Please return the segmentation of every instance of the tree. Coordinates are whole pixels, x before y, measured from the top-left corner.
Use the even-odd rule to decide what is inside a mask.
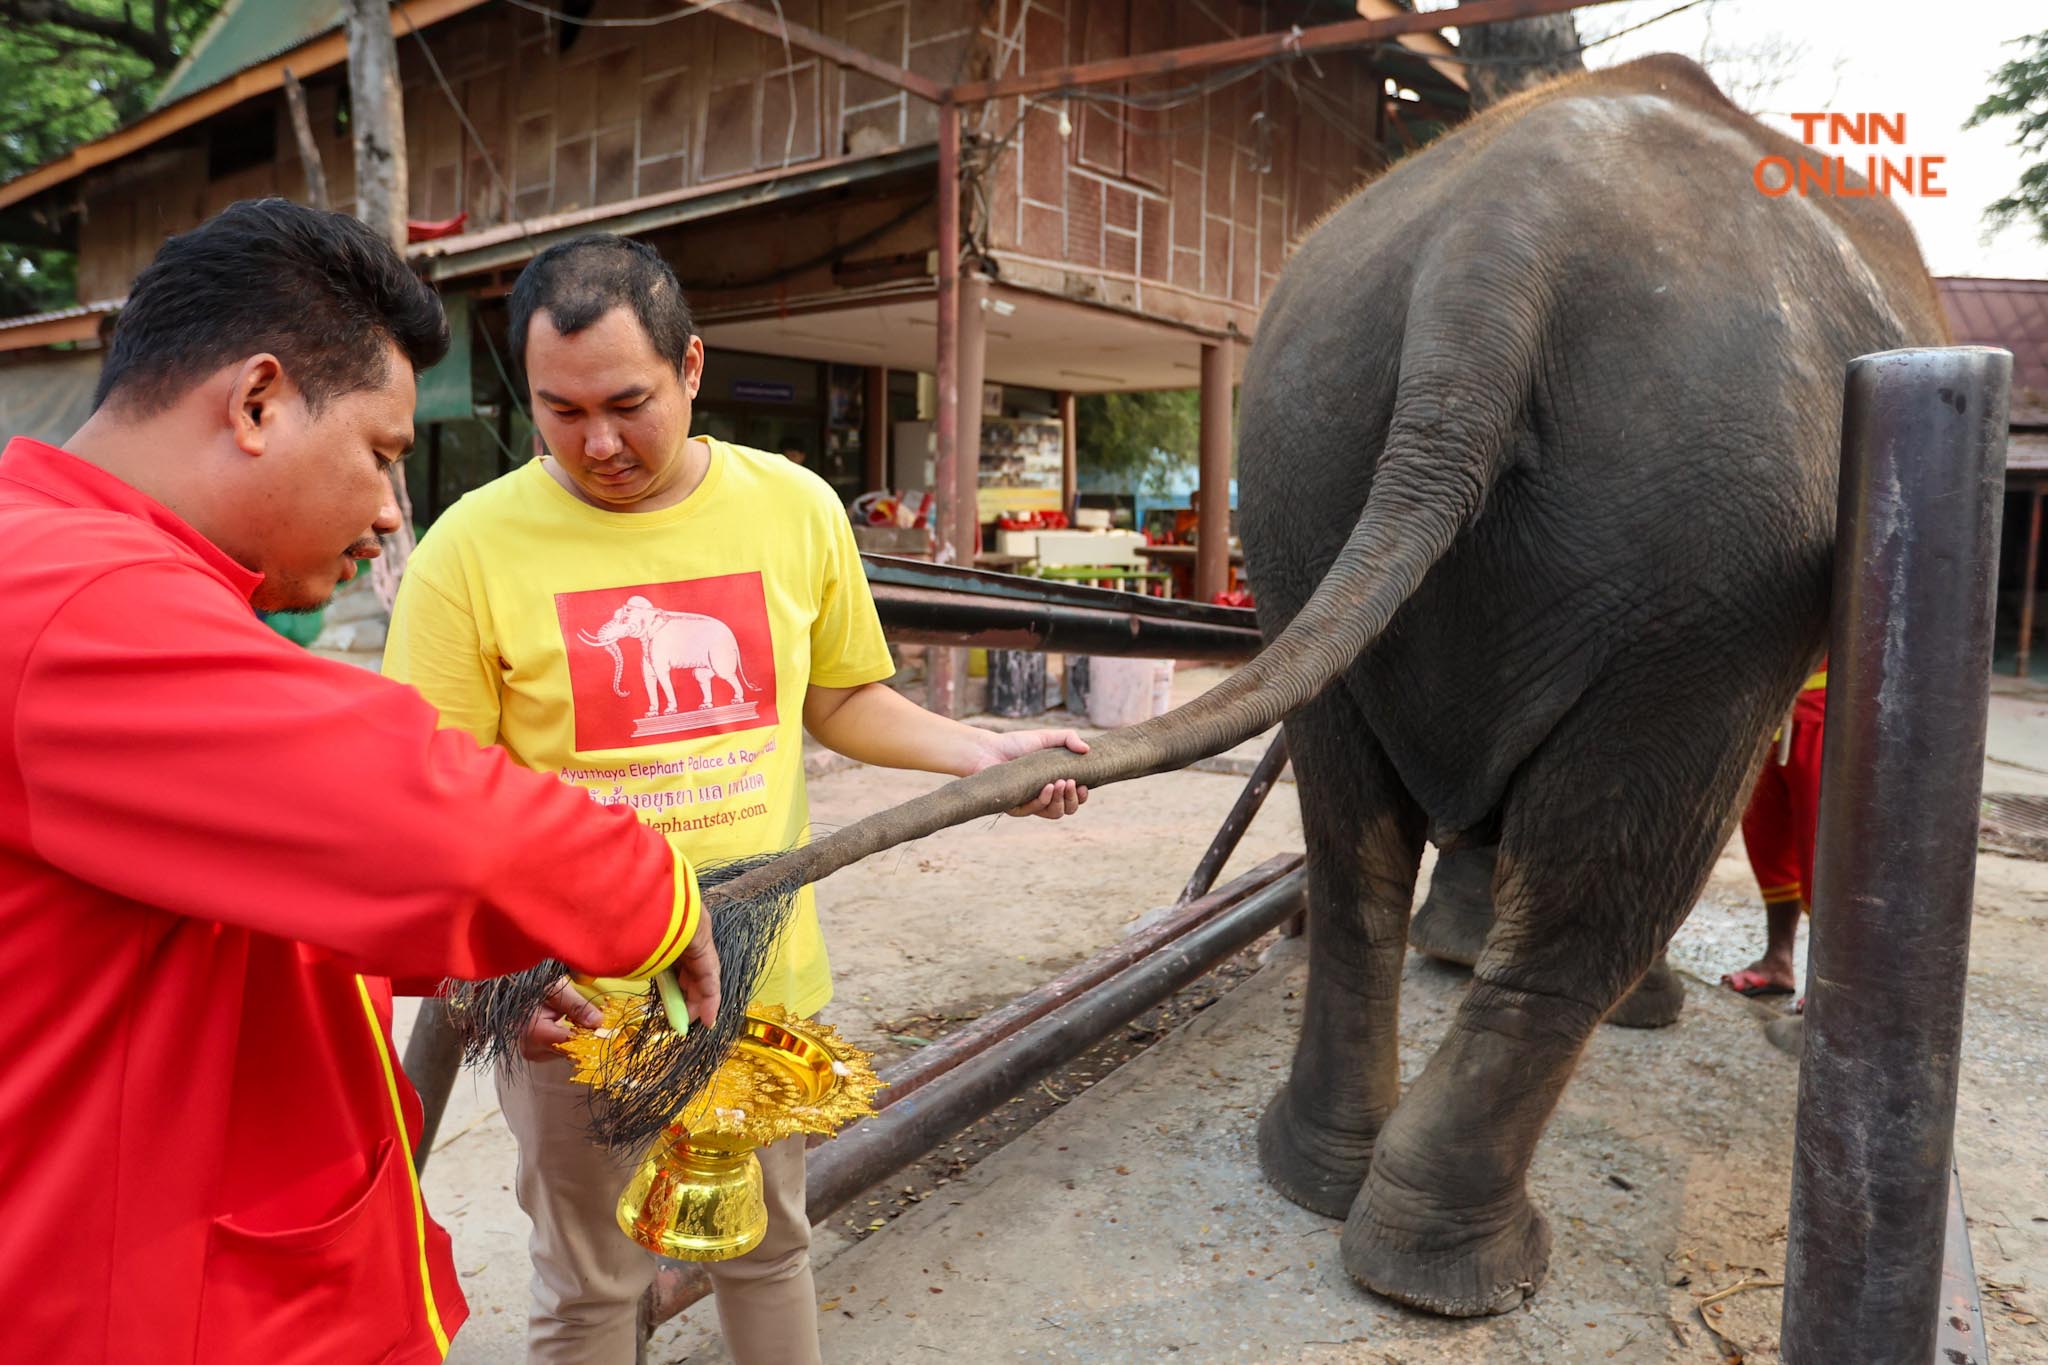
[[[1780,88],[1799,78],[1808,90],[1803,107],[1825,108],[1833,104],[1833,93],[1817,99],[1811,86],[1818,62],[1807,44],[1774,30],[1742,43],[1717,38],[1713,23],[1722,0],[1695,0],[1695,4],[1667,10],[1642,20],[1626,8],[1586,12],[1583,48],[1596,49],[1615,39],[1691,14],[1701,25],[1700,41],[1691,54],[1733,104],[1754,115],[1763,115]],[[1844,67],[1844,59],[1837,57],[1831,65],[1837,89]]]
[[[1199,392],[1191,389],[1179,390],[1081,395],[1076,403],[1077,463],[1089,470],[1126,481],[1133,492],[1163,492],[1177,476],[1193,470],[1198,461],[1200,430]]]
[[[0,0],[0,182],[11,180],[117,128],[145,113],[160,84],[219,10],[222,0],[128,0]],[[48,228],[16,215],[1,224],[0,263],[0,317],[66,306],[76,301],[72,256],[47,242]]]
[[[1970,129],[1993,119],[2014,118],[2019,126],[2011,143],[2033,162],[2023,170],[2014,192],[1990,204],[1985,215],[1990,230],[1997,231],[2020,219],[2029,221],[2042,241],[2048,241],[2048,30],[2016,40],[2022,55],[1996,69],[1991,76],[1992,93],[1975,108],[1964,127]]]
[[[1459,54],[1468,60],[1467,77],[1472,107],[1476,111],[1498,103],[1522,89],[1584,68],[1581,45],[1572,13],[1566,12],[1530,19],[1459,27]]]

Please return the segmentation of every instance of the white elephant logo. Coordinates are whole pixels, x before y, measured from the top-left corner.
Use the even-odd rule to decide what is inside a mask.
[[[708,615],[657,608],[644,595],[631,596],[595,634],[578,631],[581,642],[607,650],[613,662],[612,690],[622,698],[630,695],[623,686],[622,639],[633,638],[641,645],[641,671],[648,707],[634,728],[636,735],[694,728],[754,718],[758,706],[746,696],[761,689],[746,676],[737,639],[725,622]],[[681,711],[674,676],[678,671],[693,675],[702,699],[692,712]],[[715,695],[719,687],[731,692],[722,706]]]

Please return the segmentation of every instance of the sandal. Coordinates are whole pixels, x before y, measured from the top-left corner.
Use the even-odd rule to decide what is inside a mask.
[[[1720,984],[1739,995],[1750,998],[1769,997],[1793,994],[1792,988],[1774,982],[1762,972],[1749,968],[1722,975]]]

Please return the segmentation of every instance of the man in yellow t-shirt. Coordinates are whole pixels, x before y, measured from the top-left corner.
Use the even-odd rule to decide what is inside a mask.
[[[510,341],[548,454],[461,499],[426,536],[408,565],[385,654],[386,673],[416,686],[449,725],[584,788],[596,803],[628,805],[697,863],[794,847],[807,836],[803,733],[860,762],[962,775],[1047,747],[1087,748],[1072,731],[984,732],[928,713],[882,685],[893,670],[846,516],[821,478],[782,457],[687,435],[705,354],[674,273],[646,245],[599,233],[548,248],[523,271],[510,299]],[[542,1018],[528,1037],[528,1074],[497,1079],[502,1108],[520,1146],[517,1194],[534,1224],[530,1361],[625,1365],[635,1357],[638,1300],[652,1277],[652,1259],[616,1229],[613,1210],[630,1169],[584,1139],[584,1096],[550,1045],[568,1036],[560,1018]],[[761,1152],[770,1224],[762,1245],[745,1257],[710,1265],[722,1327],[740,1365],[789,1365],[819,1359],[800,1137]],[[825,947],[807,888],[759,999],[810,1016],[832,995]],[[1017,813],[1056,817],[1074,812],[1087,793],[1062,780]]]

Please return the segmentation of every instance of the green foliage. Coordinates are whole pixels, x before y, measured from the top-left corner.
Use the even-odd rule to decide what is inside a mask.
[[[1199,455],[1199,392],[1195,389],[1079,396],[1076,407],[1078,463],[1082,469],[1124,482],[1132,492],[1164,492],[1176,474],[1194,469]]]
[[[146,111],[154,91],[221,7],[217,0],[0,0],[0,182],[12,180],[137,118]],[[71,255],[43,246],[0,243],[0,317],[58,308],[77,302]]]
[[[76,259],[74,253],[54,249],[22,248],[0,245],[0,318],[15,317],[67,307],[76,302]]]
[[[1986,211],[1986,219],[1994,231],[2022,219],[2030,222],[2041,239],[2048,242],[2048,31],[2016,40],[2022,55],[1998,68],[1991,76],[1992,93],[1977,106],[1964,126],[1969,129],[1994,119],[2013,118],[2019,125],[2011,143],[2033,162],[2024,169],[2013,193],[1994,202]]]

